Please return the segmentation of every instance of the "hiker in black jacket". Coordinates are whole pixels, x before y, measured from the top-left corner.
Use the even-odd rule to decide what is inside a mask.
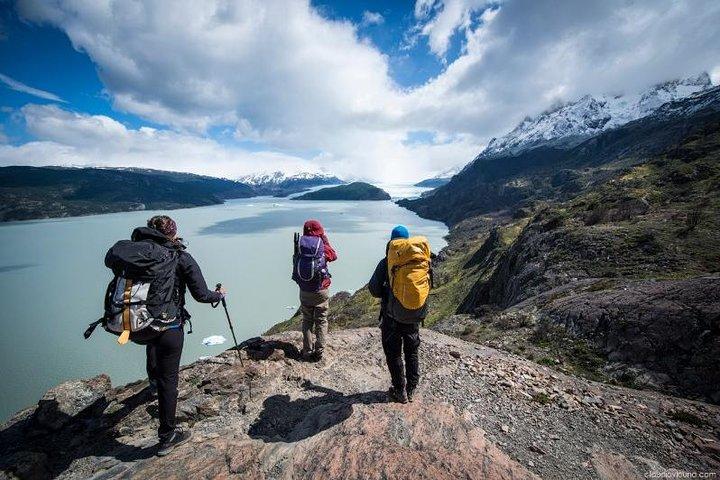
[[[151,241],[177,251],[179,256],[176,271],[176,296],[179,314],[174,322],[168,324],[162,332],[149,327],[132,333],[130,338],[133,342],[146,345],[147,363],[147,370],[150,381],[157,386],[159,413],[159,425],[158,434],[160,441],[158,456],[165,456],[175,447],[190,440],[191,432],[176,427],[175,417],[177,404],[179,367],[184,338],[183,326],[191,318],[185,307],[185,294],[188,289],[193,298],[200,303],[215,303],[220,301],[226,293],[224,289],[213,291],[208,288],[200,268],[194,258],[186,251],[181,239],[177,239],[177,225],[170,217],[162,215],[153,217],[147,221],[147,227],[139,227],[134,230],[131,237],[132,241]]]
[[[395,302],[395,308],[389,308],[389,299],[392,294],[388,276],[387,251],[386,247],[386,256],[378,264],[368,284],[369,291],[375,298],[381,298],[380,324],[383,348],[393,384],[388,393],[390,399],[401,403],[412,402],[414,393],[418,385],[420,376],[419,369],[418,349],[420,344],[420,324],[428,311],[426,305],[416,311],[395,311],[403,308]],[[409,238],[409,233],[406,227],[399,225],[394,228],[391,234],[391,240],[399,238]],[[398,317],[403,321],[396,321]],[[405,361],[403,366],[403,352]]]

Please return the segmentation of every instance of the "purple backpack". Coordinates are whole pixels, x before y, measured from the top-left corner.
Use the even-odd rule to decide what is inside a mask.
[[[330,276],[327,267],[324,249],[324,243],[320,237],[310,236],[305,235],[301,236],[295,233],[295,252],[293,256],[293,269],[292,278],[299,286],[302,291],[315,292],[321,290],[324,279]]]

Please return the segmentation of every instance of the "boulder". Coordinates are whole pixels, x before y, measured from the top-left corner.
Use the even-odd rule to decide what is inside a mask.
[[[57,430],[61,428],[75,416],[93,405],[111,389],[111,380],[105,373],[89,379],[74,380],[63,383],[47,391],[38,404],[34,417],[39,426],[52,430]],[[102,411],[106,407],[103,405]]]

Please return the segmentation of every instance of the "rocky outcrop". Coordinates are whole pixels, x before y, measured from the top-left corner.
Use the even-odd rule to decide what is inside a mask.
[[[91,406],[105,395],[111,387],[110,378],[106,375],[101,375],[90,379],[71,381],[64,383],[49,390],[39,402],[34,417],[39,426],[52,430],[57,430],[63,427],[70,419]]]
[[[193,432],[193,440],[163,458],[155,457],[156,403],[142,382],[111,389],[105,377],[61,385],[47,394],[60,405],[54,412],[63,421],[54,422],[42,405],[19,413],[0,429],[0,478],[199,478],[350,479],[413,478],[440,479],[623,478],[619,473],[658,474],[674,469],[681,471],[715,471],[720,469],[720,408],[658,394],[611,387],[564,375],[509,354],[425,330],[420,351],[423,378],[415,403],[403,405],[386,403],[388,379],[377,329],[366,328],[333,332],[324,359],[317,364],[299,361],[300,334],[291,332],[245,343],[243,367],[233,351],[192,364],[181,370],[179,418]]]
[[[614,288],[598,291],[587,291],[559,298],[543,308],[540,328],[548,324],[561,326],[574,335],[588,340],[604,352],[610,362],[615,364],[615,375],[632,374],[633,378],[645,378],[644,383],[657,388],[667,388],[686,395],[697,395],[720,403],[720,370],[717,366],[720,348],[720,277],[703,277],[676,281],[651,281],[623,283]],[[644,375],[631,371],[639,369]]]

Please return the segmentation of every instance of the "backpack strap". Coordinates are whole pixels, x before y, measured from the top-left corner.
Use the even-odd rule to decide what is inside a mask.
[[[123,325],[123,331],[117,341],[121,346],[127,343],[129,339],[131,327],[130,320],[130,305],[132,286],[132,279],[125,279],[125,286],[123,298],[123,302],[124,304],[122,313]]]
[[[89,324],[88,328],[85,331],[83,335],[86,340],[92,335],[97,326],[101,324],[105,325],[106,321],[107,321],[106,317],[103,316],[103,317]]]

